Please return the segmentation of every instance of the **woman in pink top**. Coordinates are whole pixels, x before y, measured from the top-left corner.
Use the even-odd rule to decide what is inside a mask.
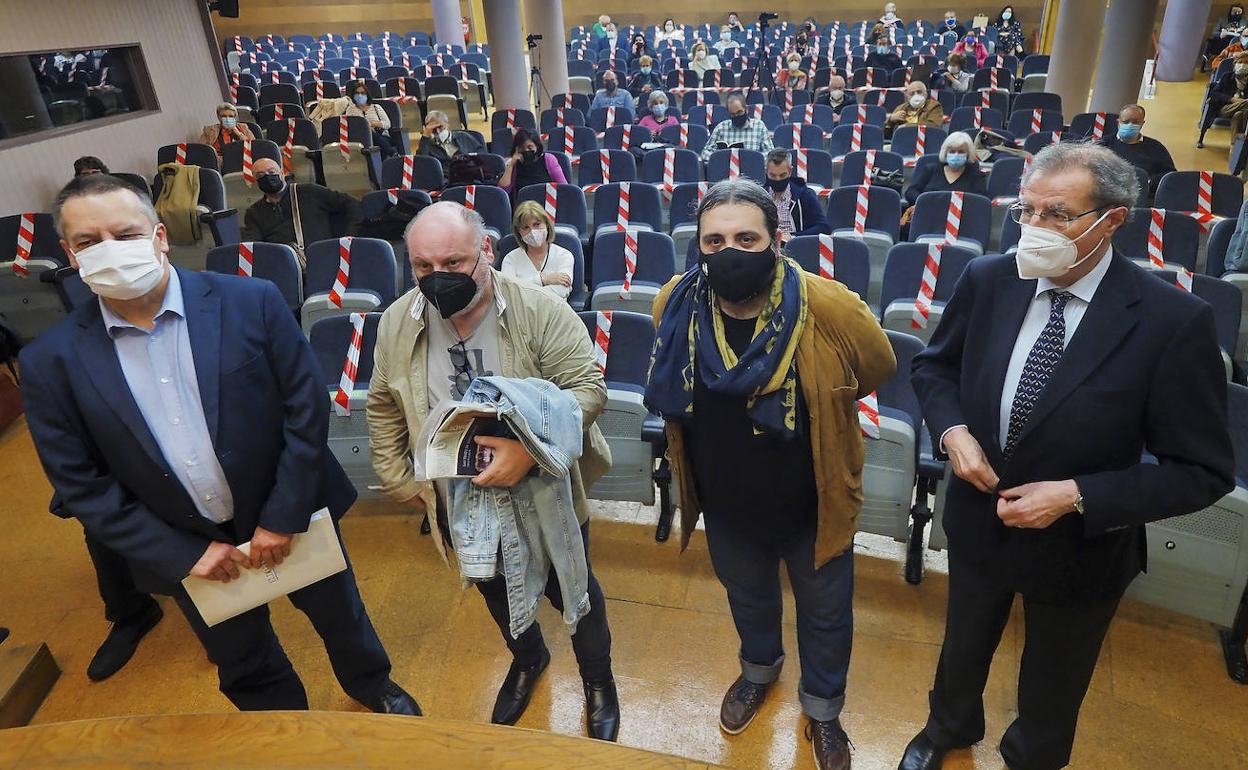
[[[986,60],[989,54],[987,49],[983,42],[976,36],[975,32],[968,32],[953,48],[952,53],[960,53],[968,57],[974,56],[977,67],[982,66]]]
[[[504,171],[499,181],[499,186],[508,192],[514,200],[516,192],[528,185],[549,183],[566,184],[567,180],[558,159],[552,154],[545,152],[542,146],[540,136],[530,129],[521,128],[514,134],[512,155],[506,162]]]
[[[662,129],[680,125],[679,116],[670,111],[667,95],[661,91],[652,91],[647,100],[647,109],[644,115],[638,122],[639,126],[649,129],[656,137]]]

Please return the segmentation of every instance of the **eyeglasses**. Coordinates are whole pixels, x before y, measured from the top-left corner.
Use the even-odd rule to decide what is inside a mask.
[[[447,350],[454,370],[454,380],[453,384],[457,397],[464,397],[473,379],[475,378],[469,360],[468,351],[464,341],[459,341]]]
[[[1097,207],[1076,215],[1072,215],[1054,211],[1040,211],[1028,204],[1015,203],[1006,209],[1013,222],[1021,224],[1025,222],[1030,224],[1032,220],[1038,218],[1042,224],[1046,224],[1054,229],[1063,231],[1069,228],[1072,223],[1081,218],[1102,210],[1103,207]]]

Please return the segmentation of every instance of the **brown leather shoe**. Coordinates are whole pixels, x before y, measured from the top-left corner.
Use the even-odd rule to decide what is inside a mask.
[[[747,728],[756,715],[759,708],[764,701],[768,686],[752,683],[739,676],[725,695],[721,705],[720,726],[723,731],[731,735],[739,734]]]
[[[812,750],[818,770],[849,770],[851,765],[850,742],[838,719],[824,722],[810,719],[806,729],[806,736],[812,743]]]

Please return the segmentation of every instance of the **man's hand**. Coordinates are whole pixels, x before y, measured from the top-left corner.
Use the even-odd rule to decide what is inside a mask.
[[[979,443],[963,425],[949,431],[943,439],[945,452],[950,456],[955,474],[960,478],[970,483],[983,493],[994,493],[999,482],[999,477],[989,463]]]
[[[189,574],[195,577],[228,583],[239,576],[239,564],[246,565],[248,560],[246,555],[229,543],[221,542],[212,542],[198,561],[192,568]]]
[[[1000,491],[997,506],[997,516],[1009,527],[1045,529],[1065,515],[1074,511],[1079,492],[1076,482],[1072,480],[1036,482]]]
[[[293,535],[273,532],[257,526],[251,540],[248,566],[253,569],[260,568],[266,565],[275,566],[281,564],[284,558],[290,555]]]
[[[475,484],[484,487],[512,487],[525,477],[535,462],[522,443],[518,440],[484,436],[473,439],[478,446],[494,449],[494,458],[486,469],[471,481]]]

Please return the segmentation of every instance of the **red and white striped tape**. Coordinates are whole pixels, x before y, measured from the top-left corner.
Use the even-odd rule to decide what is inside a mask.
[[[1031,119],[1031,133],[1033,134],[1041,132],[1043,109],[1037,108],[1032,110]]]
[[[350,415],[350,397],[355,388],[359,362],[362,346],[365,316],[361,313],[351,313],[348,318],[352,326],[352,334],[343,367],[338,388],[334,396],[334,408],[337,415],[346,417]]]
[[[785,89],[784,94],[784,110],[787,115],[792,111],[793,105],[793,91],[790,89]]]
[[[1180,268],[1176,273],[1176,285],[1190,294],[1193,290],[1193,273],[1185,268]]]
[[[397,88],[399,97],[407,97],[406,84],[406,77],[401,77],[397,79]]]
[[[796,170],[798,176],[804,179],[808,177],[808,149],[799,146],[794,149]]]
[[[863,184],[857,187],[854,222],[854,233],[860,236],[865,233],[865,227],[869,211],[870,185]]]
[[[670,203],[670,198],[675,186],[674,174],[675,148],[668,148],[664,150],[662,191]]]
[[[868,117],[866,107],[868,105],[862,104],[857,105],[855,125],[867,123]]]
[[[1197,212],[1199,214],[1202,222],[1207,221],[1212,218],[1212,186],[1213,176],[1211,171],[1199,171],[1198,189]]]
[[[333,285],[329,293],[329,301],[338,308],[343,308],[342,296],[345,292],[349,282],[350,264],[350,254],[353,237],[344,237],[339,239],[339,253],[340,261]]]
[[[960,192],[951,192],[949,206],[945,226],[945,241],[951,243],[956,242],[959,236],[961,219],[964,199],[964,193]]]
[[[917,126],[916,134],[915,151],[915,157],[921,156],[925,153],[926,131],[927,126],[922,124]]]
[[[981,95],[980,104],[981,109],[987,109],[991,108],[991,92],[986,90],[980,92]]]
[[[237,274],[240,276],[245,276],[249,277],[253,276],[253,258],[254,242],[242,242],[238,244],[238,263]]]
[[[514,133],[516,129],[516,109],[512,108],[505,109],[505,127]]]
[[[607,363],[609,351],[613,311],[598,311],[596,315],[596,321],[594,337],[594,355],[601,372],[605,375],[607,368]]]
[[[850,152],[855,152],[860,150],[862,146],[862,122],[857,122],[853,124],[851,134],[851,141],[849,149]]]
[[[12,270],[16,275],[28,275],[28,263],[33,247],[35,213],[24,213],[20,216],[17,234],[16,243],[15,259],[12,265]]]
[[[414,156],[410,155],[404,155],[402,163],[401,180],[401,188],[407,190],[413,189],[413,181],[414,175],[413,171],[414,161]]]
[[[1147,241],[1147,253],[1152,267],[1159,269],[1164,269],[1165,265],[1163,254],[1163,246],[1165,210],[1155,208],[1150,211],[1150,220]]]
[[[467,185],[464,189],[464,207],[470,210],[475,210],[475,197],[476,185]]]
[[[318,102],[324,99],[324,84],[319,75],[315,81],[315,97]]]
[[[999,89],[998,69],[994,67],[989,68],[990,76],[990,88],[995,91]]]
[[[344,163],[350,162],[350,148],[348,147],[349,133],[348,127],[349,123],[347,116],[344,115],[339,118],[339,150]]]
[[[389,188],[386,190],[387,194],[387,201],[393,206],[399,204],[399,195],[401,188]]]
[[[685,122],[679,123],[679,147],[687,149],[689,144],[689,124]]]
[[[563,145],[563,149],[566,154],[570,156],[574,156],[575,143],[574,139],[575,135],[575,128],[566,126],[562,128],[564,140]]]
[[[241,36],[234,36],[233,39],[234,50],[237,52],[242,53],[243,51],[241,40]]]
[[[869,88],[873,87],[873,76],[874,68],[869,67],[865,71],[865,87]]]
[[[834,240],[833,236],[821,233],[818,237],[819,246],[818,261],[819,275],[824,278],[829,279],[834,279],[835,272],[834,267],[835,258],[834,249]]]
[[[546,214],[554,221],[556,217],[557,209],[558,190],[556,184],[552,183],[548,183],[544,185],[544,209]]]
[[[231,74],[229,86],[230,101],[236,105],[238,101],[238,90],[241,84],[241,78],[240,73],[235,72]]]
[[[555,128],[564,128],[566,124],[565,121],[565,108],[556,108],[555,113]]]
[[[187,155],[187,143],[180,143],[176,145],[175,152],[175,163],[184,165],[186,163]]]
[[[253,167],[253,161],[252,140],[244,140],[242,143],[242,173],[244,181],[249,188],[255,184],[255,177]]]
[[[795,123],[791,123],[791,134],[792,132],[791,144],[794,149],[802,146],[802,128],[803,124]]]
[[[606,128],[610,128],[616,125],[616,107],[607,107],[605,126]]]
[[[938,279],[941,254],[944,244],[940,243],[930,243],[928,247],[921,282],[915,300],[912,318],[912,329],[925,329],[928,324],[936,284]]]
[[[879,439],[881,434],[880,429],[880,418],[877,393],[873,391],[858,402],[858,414],[861,433],[865,437]]]
[[[984,108],[980,107],[975,107],[973,113],[973,127],[977,130],[981,129],[983,125],[982,121]]]
[[[872,183],[875,168],[876,154],[876,150],[870,149],[865,152],[864,162],[863,177],[862,183],[868,185]]]
[[[638,245],[636,231],[631,229],[624,229],[625,246],[624,250],[625,270],[624,282],[619,297],[626,300],[631,297],[631,285],[637,266]]]
[[[293,173],[293,152],[296,124],[296,118],[290,118],[286,120],[287,128],[287,137],[282,149],[283,173],[288,175]]]
[[[1103,138],[1106,126],[1107,114],[1104,112],[1097,112],[1094,116],[1092,138],[1098,141]]]
[[[740,149],[729,149],[730,154],[729,156],[728,179],[737,179],[741,173]]]
[[[281,102],[274,105],[274,110],[273,119],[275,122],[284,120],[284,106]]]
[[[621,149],[628,151],[631,147],[631,134],[632,124],[625,124],[622,126]]]
[[[618,190],[617,219],[617,229],[622,231],[627,229],[630,222],[630,204],[631,186],[629,182],[620,182]]]

